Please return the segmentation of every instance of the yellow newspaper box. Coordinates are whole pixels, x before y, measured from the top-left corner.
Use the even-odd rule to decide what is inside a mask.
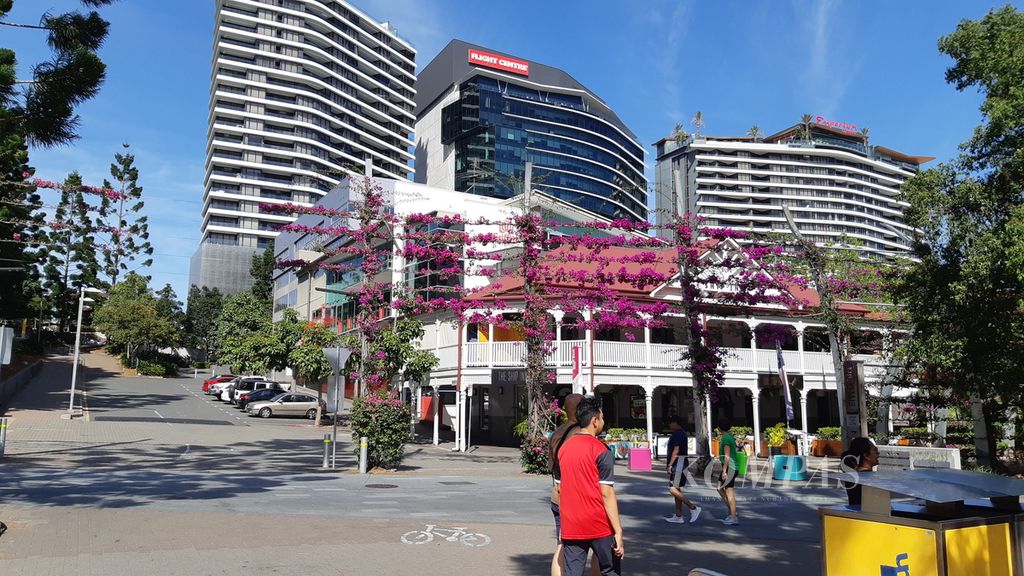
[[[1024,576],[1021,564],[1021,541],[1024,522],[1019,495],[1024,493],[1024,481],[958,470],[912,470],[908,471],[841,474],[840,479],[860,482],[863,492],[862,505],[859,509],[845,506],[821,508],[823,572],[826,576]],[[905,501],[893,502],[893,495],[908,497]]]

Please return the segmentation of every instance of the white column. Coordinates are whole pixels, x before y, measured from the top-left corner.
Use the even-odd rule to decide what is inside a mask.
[[[802,454],[806,456],[809,454],[808,437],[808,430],[807,399],[807,395],[806,382],[805,385],[805,390],[801,391],[800,403],[802,428],[803,433],[802,444]]]
[[[644,387],[645,395],[646,420],[647,430],[647,438],[652,457],[654,456],[653,412],[653,393],[655,387],[650,384],[650,377],[648,377],[648,385]]]
[[[756,334],[755,330],[759,323],[760,322],[746,321],[751,334],[751,340],[750,344],[752,359],[751,363],[752,371],[755,375],[758,373],[756,338]]]
[[[564,316],[564,312],[560,310],[549,310],[548,312],[554,319],[555,343],[554,365],[556,372],[556,383],[557,381],[557,370],[560,365],[561,351],[562,344],[561,327]]]
[[[801,373],[806,380],[805,343],[804,340],[804,332],[805,328],[802,323],[797,323],[797,340],[800,359],[800,365]],[[806,389],[806,382],[804,384]]]
[[[440,397],[440,392],[435,379],[432,389],[434,394],[433,403],[433,445],[436,446],[439,444],[439,423],[440,415],[439,411]]]
[[[488,322],[488,366],[493,368],[494,362],[494,327],[493,322]]]
[[[645,345],[646,365],[648,369],[652,367],[652,359],[651,336],[651,331],[649,326],[645,324],[644,329],[644,341]]]
[[[711,400],[708,396],[706,404],[706,429],[705,431],[707,435],[709,444],[708,445],[710,449],[710,442],[713,437],[713,430],[715,425],[712,421]]]
[[[759,409],[760,398],[759,397],[759,390],[756,388],[752,390],[752,402],[753,414],[754,432],[753,430],[754,437],[755,455],[760,454],[761,434],[761,425]]]
[[[458,444],[460,452],[465,452],[466,448],[466,434],[467,430],[466,421],[466,411],[467,397],[465,388],[459,392],[460,402],[458,413],[459,440]]]

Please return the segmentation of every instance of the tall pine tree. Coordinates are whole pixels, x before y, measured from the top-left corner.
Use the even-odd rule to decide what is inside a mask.
[[[90,208],[79,188],[82,184],[82,178],[76,171],[67,176],[48,233],[39,235],[47,241],[39,253],[43,266],[42,288],[47,306],[61,332],[70,331],[75,320],[78,290],[84,286],[95,286],[99,283],[94,230]]]
[[[139,171],[134,165],[134,155],[129,152],[129,144],[123,144],[125,152],[115,154],[115,162],[110,165],[110,173],[115,182],[104,180],[104,187],[111,188],[119,192],[119,198],[113,199],[104,196],[99,207],[99,215],[96,221],[99,234],[105,241],[100,247],[102,272],[110,286],[116,285],[125,272],[129,271],[137,259],[140,268],[151,266],[153,249],[149,240],[148,217],[140,214],[145,202],[141,200],[143,189],[138,183]]]

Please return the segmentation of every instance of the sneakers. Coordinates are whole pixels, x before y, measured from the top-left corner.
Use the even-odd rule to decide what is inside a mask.
[[[734,516],[729,516],[722,520],[721,519],[722,524],[727,525],[738,525],[739,523],[738,518]]]
[[[674,515],[672,516],[662,518],[667,522],[672,523],[685,523],[685,519],[683,517]]]
[[[699,517],[703,509],[699,506],[696,506],[690,513],[690,524],[695,523]]]

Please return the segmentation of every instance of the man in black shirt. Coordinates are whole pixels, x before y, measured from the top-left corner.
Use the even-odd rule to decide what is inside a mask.
[[[686,485],[686,473],[689,463],[687,455],[688,451],[688,434],[682,427],[682,422],[679,416],[673,416],[670,420],[670,428],[672,432],[667,449],[667,468],[670,484],[669,492],[673,496],[675,505],[675,515],[663,518],[666,521],[672,523],[686,523],[682,515],[682,508],[684,504],[690,511],[690,523],[695,523],[703,509],[691,502],[681,488]]]

